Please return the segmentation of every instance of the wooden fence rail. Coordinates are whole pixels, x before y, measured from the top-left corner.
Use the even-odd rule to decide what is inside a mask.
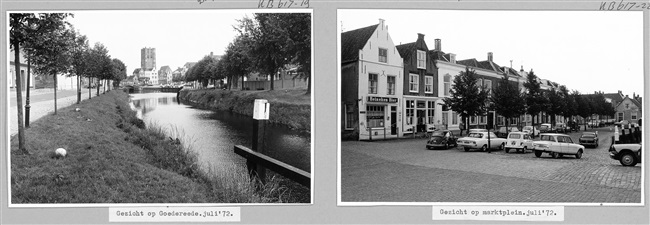
[[[311,184],[311,177],[310,173],[282,162],[260,153],[252,150],[248,148],[241,145],[234,145],[234,152],[239,155],[247,159],[248,171],[255,171],[257,175],[257,165],[260,165],[273,171],[298,183],[304,186],[309,188]]]

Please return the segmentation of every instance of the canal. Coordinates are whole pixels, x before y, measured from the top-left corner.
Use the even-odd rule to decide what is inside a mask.
[[[239,144],[250,148],[252,144],[253,121],[252,117],[240,115],[227,111],[214,111],[201,109],[179,102],[176,97],[176,93],[135,93],[130,95],[132,104],[137,112],[139,118],[143,119],[148,126],[156,125],[162,128],[171,136],[180,136],[182,142],[188,144],[191,150],[196,153],[202,169],[208,172],[216,172],[232,166],[233,164],[245,167],[245,160],[233,152],[233,146]],[[309,134],[289,129],[283,126],[267,125],[265,133],[265,147],[267,155],[310,173],[311,157],[311,142]]]

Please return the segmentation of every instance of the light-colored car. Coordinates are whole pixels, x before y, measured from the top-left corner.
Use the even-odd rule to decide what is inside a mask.
[[[572,141],[571,137],[565,134],[550,134],[546,133],[541,135],[539,141],[534,141],[533,144],[535,155],[537,157],[541,157],[542,153],[546,152],[554,158],[562,157],[564,155],[574,155],[577,159],[581,158],[585,148],[583,145],[576,144]]]
[[[468,136],[458,139],[457,142],[458,146],[462,146],[466,152],[472,149],[479,149],[482,151],[487,151],[488,147],[491,149],[496,149],[494,148],[502,149],[504,148],[506,139],[502,138],[498,138],[493,132],[470,132]],[[488,137],[489,139],[489,147],[488,144]]]
[[[627,144],[614,144],[609,148],[609,154],[612,159],[618,160],[624,166],[635,166],[636,164],[641,162],[642,156],[642,148],[641,144],[635,143],[631,143]]]
[[[529,134],[525,132],[512,132],[508,134],[508,135],[505,147],[505,152],[507,153],[511,150],[509,149],[514,149],[518,152],[522,151],[522,152],[526,153],[526,150],[533,149],[533,141]]]
[[[522,130],[522,131],[527,133],[532,137],[540,136],[539,135],[540,131],[536,128],[533,126],[524,126]]]
[[[544,133],[551,132],[553,131],[551,125],[552,124],[544,123],[542,124],[541,124],[539,128],[540,132],[540,133]]]

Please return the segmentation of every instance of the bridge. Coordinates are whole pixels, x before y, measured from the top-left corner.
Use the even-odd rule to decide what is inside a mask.
[[[130,93],[156,93],[160,92],[165,93],[177,93],[184,87],[166,87],[146,86],[125,86],[125,89],[127,89],[129,94]]]

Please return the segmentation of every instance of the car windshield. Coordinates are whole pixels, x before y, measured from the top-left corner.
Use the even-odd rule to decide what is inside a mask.
[[[527,127],[529,126],[525,127],[524,126],[523,130],[532,130],[532,127]]]
[[[541,125],[540,128],[548,128],[548,126],[546,125]]]
[[[476,138],[482,138],[483,136],[483,134],[481,133],[471,133],[467,136],[469,137]]]
[[[519,139],[521,138],[521,134],[516,133],[513,133],[509,134],[508,138],[511,139]]]

